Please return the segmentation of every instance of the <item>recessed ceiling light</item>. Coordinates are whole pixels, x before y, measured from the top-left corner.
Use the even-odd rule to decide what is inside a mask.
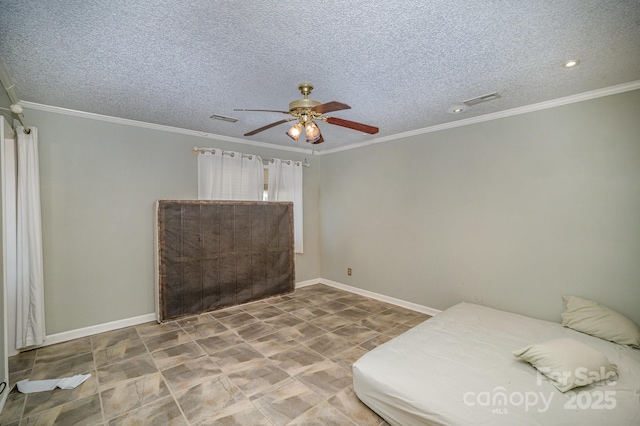
[[[454,109],[453,110],[454,113],[459,113],[463,111],[461,108],[456,108]]]
[[[580,61],[576,59],[571,60],[567,61],[563,64],[563,67],[567,68],[571,68],[576,66],[579,65]]]

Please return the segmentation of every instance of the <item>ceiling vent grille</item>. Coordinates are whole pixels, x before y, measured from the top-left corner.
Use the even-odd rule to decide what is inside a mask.
[[[238,121],[238,119],[233,117],[225,116],[217,114],[214,114],[210,116],[210,118],[218,120],[230,122],[234,123]]]
[[[496,92],[492,93],[481,96],[464,101],[462,102],[468,106],[472,106],[480,103],[489,101],[501,98],[501,95]]]

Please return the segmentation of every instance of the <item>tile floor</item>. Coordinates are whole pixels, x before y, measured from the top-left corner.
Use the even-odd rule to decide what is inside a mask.
[[[91,378],[74,390],[60,390],[24,395],[13,389],[0,416],[0,424],[8,426],[89,425],[368,425],[386,425],[384,421],[359,401],[353,391],[351,364],[369,350],[429,318],[429,316],[323,285],[317,284],[299,289],[292,294],[162,324],[148,323],[79,339],[23,353],[9,359],[10,383],[27,378],[35,380],[91,373]]]

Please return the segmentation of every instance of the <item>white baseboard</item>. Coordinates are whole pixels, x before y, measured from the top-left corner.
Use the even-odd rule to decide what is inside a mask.
[[[316,284],[319,284],[321,281],[320,277],[316,279],[313,279],[300,282],[298,282],[295,284],[295,288],[297,289]]]
[[[384,295],[355,287],[322,278],[318,280],[322,284],[364,296],[415,311],[427,314],[433,316],[441,312],[442,311],[436,309],[410,302]]]
[[[96,325],[54,334],[47,336],[45,342],[41,347],[47,346],[118,329],[141,324],[147,322],[156,321],[156,313],[147,314],[125,319]],[[295,289],[317,284],[322,284],[360,295],[433,316],[442,311],[436,309],[410,302],[362,289],[322,278],[318,278],[295,283]],[[3,399],[0,399],[0,408],[3,404],[7,394],[3,392]],[[10,356],[16,355],[20,352],[7,354]]]
[[[156,313],[151,313],[126,319],[114,321],[65,332],[49,335],[46,338],[44,346],[52,345],[58,343],[105,332],[153,321],[156,321]]]
[[[140,324],[157,320],[155,312],[135,317],[110,322],[87,327],[49,335],[47,335],[44,343],[40,347],[48,346],[96,334],[102,333]],[[320,283],[320,279],[313,279],[296,283],[294,288],[299,288]],[[19,351],[7,354],[10,356],[18,355]],[[2,394],[6,397],[6,394]]]
[[[43,347],[76,339],[92,335],[140,324],[157,320],[154,312],[149,314],[142,315],[135,317],[129,318],[96,325],[54,334],[46,336],[45,342],[39,347]],[[20,352],[16,352],[8,355],[11,356],[16,355]]]

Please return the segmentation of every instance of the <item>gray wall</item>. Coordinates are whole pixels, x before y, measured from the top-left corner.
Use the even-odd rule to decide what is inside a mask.
[[[481,302],[486,305],[550,320],[559,321],[562,294],[571,293],[602,302],[640,323],[640,123],[640,90],[583,102],[322,156],[321,250],[321,277],[442,310],[460,301]],[[347,277],[347,267],[353,268],[353,276]]]
[[[309,159],[313,167],[305,169],[305,253],[296,257],[296,281],[324,278],[439,309],[464,300],[558,321],[563,293],[573,293],[608,304],[640,323],[640,188],[640,90],[551,109],[317,157],[28,109],[27,122],[39,128],[47,333],[52,334],[150,313],[154,311],[153,212],[156,199],[187,199],[196,197],[196,157],[190,150],[195,145],[237,150],[269,157]],[[346,276],[346,267],[353,267],[353,277]]]
[[[13,121],[11,112],[7,110],[10,107],[11,103],[9,96],[3,88],[0,88],[0,107],[4,109],[0,109],[0,116],[4,117],[7,121],[10,125]]]
[[[312,166],[304,171],[304,223],[305,253],[296,257],[296,282],[320,277],[318,222],[319,170],[316,158],[293,152],[273,150],[180,134],[154,130],[29,109],[25,112],[29,125],[39,127],[39,136],[47,335],[132,317],[154,312],[154,206],[157,199],[194,199],[197,195],[196,155],[192,153],[192,146],[215,147],[271,157],[290,159],[308,158]]]

